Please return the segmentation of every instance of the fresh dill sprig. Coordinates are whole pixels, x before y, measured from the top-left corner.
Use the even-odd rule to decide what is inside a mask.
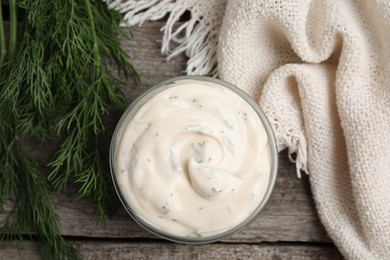
[[[123,35],[123,31],[118,26],[121,17],[114,11],[108,10],[104,3],[85,0],[83,5],[70,1],[60,2],[64,5],[59,7],[58,12],[70,11],[72,15],[63,15],[71,19],[64,21],[59,20],[53,35],[53,41],[61,46],[61,54],[66,61],[65,66],[67,73],[61,80],[69,83],[56,90],[63,93],[69,93],[68,85],[72,83],[72,107],[54,124],[57,135],[65,131],[67,135],[49,166],[53,168],[49,178],[57,189],[64,189],[70,177],[74,177],[74,182],[79,184],[80,188],[76,197],[80,198],[92,195],[96,202],[96,215],[99,221],[103,221],[106,215],[104,209],[111,194],[107,170],[104,167],[99,149],[102,139],[106,133],[106,126],[104,118],[108,113],[110,103],[121,109],[124,109],[124,95],[117,90],[122,82],[111,73],[109,65],[114,64],[118,65],[118,70],[135,75],[134,69],[129,62],[126,54],[121,47],[116,37]],[[67,95],[56,95],[55,104],[65,104],[69,101]],[[63,105],[55,109],[59,111],[64,110]],[[61,24],[65,24],[65,28],[61,28]]]
[[[0,94],[1,106],[8,106],[13,113],[17,114],[17,128],[21,135],[35,138],[39,140],[44,140],[48,138],[49,132],[49,122],[54,112],[54,102],[51,90],[51,76],[55,66],[47,65],[45,59],[45,45],[38,39],[27,32],[24,35],[23,40],[20,46],[20,50],[8,64],[8,76],[5,80]]]
[[[4,59],[7,52],[6,48],[5,33],[4,29],[3,14],[1,2],[0,3],[0,67],[2,64]]]
[[[23,239],[22,235],[29,231],[33,231],[38,241],[39,249],[42,259],[79,259],[80,255],[60,234],[58,225],[59,219],[54,209],[54,205],[49,192],[47,180],[42,174],[42,170],[27,154],[22,144],[17,141],[14,144],[19,156],[13,159],[11,171],[17,174],[17,182],[19,187],[13,211],[14,214],[9,215],[2,227],[1,239],[16,240]]]
[[[3,205],[6,200],[10,199],[13,194],[15,194],[13,209],[2,224],[0,236],[0,240],[21,240],[26,233],[31,236],[31,232],[34,232],[39,244],[39,249],[42,259],[79,259],[80,257],[78,253],[60,234],[58,223],[59,219],[54,209],[54,205],[50,195],[48,182],[43,170],[29,154],[23,144],[23,140],[18,131],[16,124],[18,117],[10,103],[13,100],[4,98],[5,106],[1,106],[0,113],[0,129],[1,133],[0,138],[0,148],[3,153],[0,157],[0,205]],[[1,89],[3,94],[7,86]]]
[[[106,151],[101,151],[102,143],[111,133],[106,124],[106,118],[113,109],[124,110],[124,96],[119,90],[123,82],[115,75],[123,75],[126,79],[131,77],[138,82],[138,76],[127,55],[122,49],[119,39],[125,36],[123,29],[118,26],[122,17],[116,11],[110,10],[102,1],[52,0],[10,0],[10,30],[8,50],[4,38],[4,23],[0,20],[0,48],[5,50],[0,68],[0,206],[15,193],[16,198],[14,209],[3,226],[0,238],[22,238],[24,234],[33,232],[38,239],[42,259],[77,259],[78,255],[66,240],[61,237],[54,205],[50,195],[50,184],[60,191],[66,188],[67,184],[72,181],[80,188],[74,198],[92,197],[96,203],[96,216],[99,221],[104,221],[106,214],[106,206],[110,201],[112,187],[108,172],[105,166]],[[48,163],[46,168],[37,164],[38,158],[33,158],[23,144],[25,137],[43,141],[61,137],[62,142],[52,160]],[[16,19],[17,7],[22,17]],[[20,41],[16,41],[16,35],[20,35]]]

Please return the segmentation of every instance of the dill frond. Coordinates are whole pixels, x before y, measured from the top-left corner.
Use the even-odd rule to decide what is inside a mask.
[[[80,259],[80,255],[60,234],[58,226],[59,219],[55,211],[53,202],[50,195],[46,178],[42,175],[42,171],[36,163],[27,155],[22,146],[19,143],[16,147],[20,156],[14,166],[13,172],[18,174],[18,179],[17,183],[19,187],[13,212],[7,219],[2,229],[1,239],[22,239],[24,233],[30,231],[34,231],[37,239],[40,253],[42,259]]]
[[[49,184],[43,171],[25,149],[21,138],[15,126],[18,119],[16,114],[12,112],[12,106],[3,106],[0,111],[0,128],[2,135],[0,135],[0,148],[3,153],[0,157],[0,169],[1,173],[0,178],[1,183],[0,188],[0,204],[3,205],[5,201],[10,199],[13,194],[15,198],[13,209],[2,224],[0,235],[0,240],[22,240],[25,233],[29,234],[34,233],[39,243],[39,249],[42,259],[79,259],[81,255],[60,235],[59,226],[59,219],[55,212],[54,205],[49,190]],[[7,89],[4,85],[2,90]]]
[[[7,52],[6,47],[5,34],[4,27],[2,6],[0,3],[0,66],[1,66],[5,57]]]
[[[71,97],[72,106],[63,116],[59,117],[55,125],[55,130],[58,134],[66,132],[67,136],[61,145],[53,160],[49,165],[52,169],[49,179],[53,182],[54,187],[60,190],[64,189],[70,177],[74,177],[74,182],[78,184],[80,188],[76,198],[91,196],[95,199],[97,217],[100,222],[105,219],[104,207],[107,203],[111,193],[110,179],[104,167],[99,148],[107,129],[104,118],[109,114],[109,106],[113,105],[120,109],[124,109],[124,97],[119,88],[122,82],[111,73],[109,63],[115,63],[118,70],[126,76],[131,75],[136,81],[138,78],[136,72],[130,63],[127,55],[122,49],[118,40],[123,33],[119,26],[120,16],[114,11],[108,10],[104,3],[85,0],[83,6],[72,1],[63,2],[63,6],[58,6],[61,17],[70,17],[65,21],[59,20],[53,35],[53,41],[58,44],[62,56],[65,61],[64,68],[68,72],[61,81],[68,82],[56,90],[64,95],[56,95],[55,104],[65,104],[70,102],[69,97]],[[55,110],[64,110],[63,105]],[[63,15],[68,11],[69,15]],[[72,90],[68,89],[72,84]]]
[[[11,238],[21,239],[27,233],[33,232],[38,240],[42,259],[78,259],[79,255],[73,248],[60,234],[55,208],[49,192],[51,185],[59,191],[64,190],[69,182],[73,182],[80,188],[74,198],[91,197],[96,203],[96,219],[103,222],[106,217],[106,206],[111,204],[112,185],[103,158],[107,157],[101,145],[110,133],[105,121],[112,108],[124,110],[124,97],[119,87],[124,83],[116,75],[122,75],[127,79],[131,77],[137,83],[138,76],[127,55],[120,46],[119,37],[126,37],[119,25],[121,17],[116,11],[108,9],[102,1],[52,0],[10,0],[10,42],[8,50],[5,49],[2,18],[0,21],[0,41],[3,60],[0,67],[0,206],[14,194],[16,197],[15,206],[1,230],[0,239]],[[61,137],[62,142],[47,168],[39,167],[37,163],[38,158],[32,158],[22,143],[25,137],[43,141]],[[16,7],[23,18],[16,19]],[[20,41],[15,40],[16,35],[22,36]],[[111,72],[113,65],[116,69],[115,74]]]

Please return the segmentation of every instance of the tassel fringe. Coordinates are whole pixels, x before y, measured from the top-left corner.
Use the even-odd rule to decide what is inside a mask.
[[[273,121],[273,126],[275,130],[278,129],[278,130],[274,132],[279,134],[276,138],[279,145],[278,150],[281,151],[288,148],[288,154],[289,158],[296,166],[296,173],[298,178],[301,178],[301,171],[306,172],[304,173],[309,174],[307,167],[307,143],[303,133],[300,133],[291,129],[287,131],[280,130],[281,126],[278,121]],[[295,158],[293,158],[293,154],[295,154]],[[280,136],[280,133],[285,133],[283,134]]]
[[[191,0],[116,0],[104,0],[109,8],[116,10],[125,16],[120,26],[130,26],[139,25],[148,20],[157,21],[168,15],[168,18],[165,24],[161,29],[163,33],[161,52],[166,55],[168,60],[184,52],[189,58],[187,64],[186,74],[191,75],[202,75],[217,76],[217,49],[219,33],[222,22],[217,16],[221,15],[221,8],[225,9],[226,5],[225,1],[217,0],[213,0],[216,7],[209,10],[203,10],[202,1]],[[191,18],[177,27],[180,17],[187,11],[191,11]],[[172,42],[176,47],[171,48]],[[208,15],[202,15],[208,12]],[[214,14],[209,12],[216,12]]]

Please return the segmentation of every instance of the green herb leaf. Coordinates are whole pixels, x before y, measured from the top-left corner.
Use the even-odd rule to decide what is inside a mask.
[[[1,52],[0,75],[0,148],[2,152],[0,156],[0,206],[15,194],[16,199],[14,209],[3,226],[0,238],[21,238],[32,231],[38,240],[41,254],[44,259],[76,259],[80,256],[60,234],[58,220],[49,190],[51,184],[59,191],[64,190],[69,182],[73,181],[80,188],[74,198],[92,197],[96,203],[96,218],[102,222],[106,217],[106,206],[111,201],[112,187],[107,169],[104,166],[105,152],[100,150],[101,144],[110,133],[105,121],[111,109],[124,110],[124,97],[120,89],[123,83],[117,75],[138,82],[138,76],[127,55],[120,46],[120,38],[125,36],[123,29],[118,26],[122,17],[116,11],[110,10],[102,1],[22,0],[18,1],[10,0],[10,30],[8,50],[5,43],[4,24],[0,16],[0,48]],[[22,141],[26,138],[43,142],[57,138],[63,140],[53,158],[46,166],[39,166],[37,162],[40,158],[32,157]],[[16,13],[21,14],[20,19],[16,19]],[[21,37],[20,41],[16,41],[17,34]]]

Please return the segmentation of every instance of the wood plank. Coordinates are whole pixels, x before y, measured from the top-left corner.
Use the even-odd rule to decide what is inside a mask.
[[[304,260],[313,259],[332,260],[343,259],[337,250],[333,246],[296,244],[257,244],[253,245],[243,244],[225,244],[219,243],[204,245],[183,245],[171,243],[157,243],[133,242],[81,241],[74,241],[72,242],[82,255],[83,259],[147,259],[173,260],[178,259],[289,259]],[[25,259],[32,260],[39,259],[36,242],[22,242],[22,249],[18,251],[12,242],[7,242],[0,247],[2,259]]]
[[[243,231],[228,239],[229,242],[251,242],[274,241],[295,241],[328,242],[330,241],[320,222],[316,213],[312,199],[310,197],[309,185],[307,179],[300,180],[295,177],[295,169],[288,160],[284,153],[281,157],[281,165],[275,188],[268,205],[259,217]],[[71,236],[99,237],[126,238],[148,238],[155,237],[138,226],[128,215],[121,205],[118,214],[106,222],[105,226],[96,227],[95,223],[91,218],[93,211],[93,204],[87,200],[84,200],[75,202],[70,193],[55,196],[55,199],[61,219],[61,231],[64,235]]]
[[[280,167],[278,179],[271,200],[261,216],[244,231],[232,237],[229,241],[305,241],[328,242],[329,239],[319,221],[310,196],[310,190],[307,178],[300,180],[295,177],[295,166],[288,159],[285,153],[280,156]],[[181,74],[185,67],[186,59],[183,55],[167,62],[165,57],[160,54],[159,49],[161,36],[159,29],[163,23],[156,22],[145,24],[143,28],[133,28],[134,40],[128,40],[123,42],[124,47],[132,57],[134,65],[140,73],[142,83],[139,87],[129,81],[124,91],[129,102],[144,89],[161,81]],[[57,212],[61,217],[61,230],[64,235],[73,236],[143,238],[152,236],[139,227],[135,222],[131,220],[125,211],[121,208],[117,216],[107,221],[106,226],[97,228],[91,217],[93,210],[93,205],[89,200],[84,200],[75,202],[72,197],[72,192],[76,192],[71,187],[66,194],[55,195],[55,201],[58,208]],[[42,149],[41,145],[32,144],[32,150],[40,153],[45,150],[48,155],[53,153],[50,149]],[[103,145],[108,147],[107,143]]]
[[[300,180],[295,177],[295,167],[288,159],[285,152],[280,159],[280,166],[279,175],[274,192],[270,202],[261,216],[244,231],[231,238],[234,241],[247,241],[251,240],[264,241],[317,241],[321,242],[330,241],[318,219],[310,193],[310,189],[307,178]],[[129,101],[133,99],[140,91],[169,78],[180,75],[185,68],[186,57],[182,55],[173,59],[168,62],[165,57],[160,54],[161,38],[160,28],[164,25],[160,22],[145,23],[143,27],[137,27],[133,29],[134,36],[134,40],[124,41],[123,46],[132,58],[134,65],[140,73],[141,78],[143,82],[140,87],[135,85],[130,82],[124,90]],[[139,229],[129,218],[124,211],[121,211],[119,216],[107,222],[106,229],[100,229],[102,236],[137,237],[149,237],[146,233]],[[68,226],[72,224],[72,218],[68,218],[69,214],[64,214],[62,218],[63,227]],[[77,231],[75,230],[64,230],[64,234],[70,235]],[[94,233],[85,232],[84,228],[83,233],[88,233],[92,236],[97,235],[98,231],[91,229]],[[57,205],[64,205],[60,201]],[[70,208],[72,204],[68,204]]]
[[[132,63],[140,75],[141,84],[137,85],[130,81],[126,85],[123,90],[129,102],[133,100],[139,93],[156,84],[173,77],[185,75],[186,63],[187,59],[184,54],[177,56],[172,59],[168,60],[167,57],[161,54],[161,44],[162,34],[159,29],[163,26],[163,22],[149,22],[140,27],[135,27],[131,29],[133,35],[133,39],[126,39],[122,40],[122,47],[129,55],[131,57]]]
[[[229,242],[292,241],[330,242],[330,241],[319,220],[311,198],[309,182],[306,176],[301,179],[296,179],[295,166],[288,159],[286,153],[282,153],[280,157],[280,169],[275,188],[270,201],[262,214],[245,230],[227,240]],[[164,25],[160,22],[150,22],[141,27],[133,28],[134,40],[123,41],[123,45],[131,57],[136,68],[139,72],[143,83],[137,86],[130,81],[123,90],[129,102],[135,98],[141,91],[157,83],[169,78],[180,75],[185,68],[186,57],[182,55],[168,62],[165,57],[160,54],[161,38],[160,28]],[[76,187],[70,187],[66,193],[53,194],[58,213],[61,218],[61,234],[68,236],[105,238],[103,237],[118,238],[149,238],[154,236],[140,228],[127,214],[121,206],[117,215],[107,221],[105,226],[97,227],[95,221],[91,218],[93,211],[93,203],[88,200],[74,201],[73,196]],[[40,154],[45,153],[48,158],[53,153],[55,145],[48,147],[32,143],[30,145],[33,153]],[[9,204],[5,212],[0,213],[0,219],[4,219],[6,214],[10,209]],[[111,118],[112,124],[116,122],[119,116],[114,114]],[[108,141],[101,144],[108,149]]]

